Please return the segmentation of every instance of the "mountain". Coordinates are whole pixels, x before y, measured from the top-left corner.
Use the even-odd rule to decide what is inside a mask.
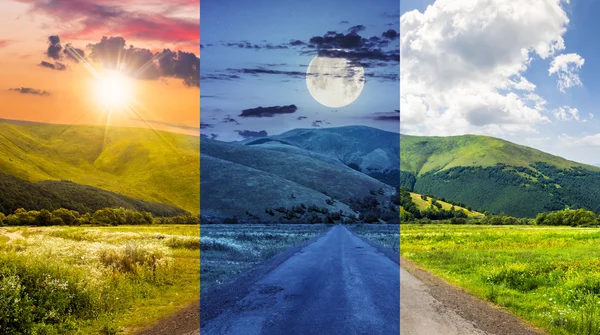
[[[69,181],[80,185],[89,186],[123,196],[129,199],[138,199],[147,202],[160,203],[183,209],[195,214],[199,213],[199,141],[198,137],[148,129],[134,128],[75,125],[71,126],[63,125],[20,122],[0,122],[0,172],[28,182],[37,183],[43,181]]]
[[[524,217],[531,217],[540,212],[562,209],[566,206],[573,208],[586,208],[600,213],[600,167],[578,163],[534,149],[493,137],[472,135],[441,137],[429,137],[402,135],[363,126],[350,126],[335,128],[313,129],[295,129],[279,135],[244,140],[239,143],[248,146],[297,155],[301,155],[330,164],[345,165],[390,185],[401,185],[419,194],[429,194],[468,206],[480,211]]]
[[[326,162],[337,162],[351,167],[385,183],[395,186],[399,184],[399,160],[400,150],[399,137],[397,133],[389,132],[365,126],[348,126],[342,127],[315,129],[296,129],[274,136],[245,140],[241,143],[250,146],[254,146],[291,153],[307,155]]]
[[[237,143],[230,143],[207,139],[202,139],[201,148],[201,198],[202,214],[206,216],[227,217],[235,216],[247,219],[254,217],[262,219],[273,219],[273,215],[266,212],[280,208],[291,208],[300,206],[326,208],[328,212],[341,212],[348,216],[356,216],[355,210],[351,208],[351,199],[369,196],[377,190],[377,197],[389,199],[395,192],[393,187],[355,170],[338,161],[330,159],[326,156],[299,148],[286,148]]]
[[[534,149],[491,137],[471,135],[444,137],[425,137],[401,135],[401,170],[403,185],[414,192],[430,194],[460,202],[476,209],[522,217],[531,217],[540,212],[562,209],[566,206],[573,208],[586,208],[600,213],[600,168],[575,162]]]

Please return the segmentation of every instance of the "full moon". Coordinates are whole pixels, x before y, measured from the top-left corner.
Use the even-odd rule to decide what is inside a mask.
[[[337,108],[349,105],[359,97],[363,89],[365,80],[364,71],[363,66],[351,64],[347,58],[333,58],[316,56],[310,63],[307,70],[306,79],[306,83],[309,91],[313,98],[323,105],[333,108]]]

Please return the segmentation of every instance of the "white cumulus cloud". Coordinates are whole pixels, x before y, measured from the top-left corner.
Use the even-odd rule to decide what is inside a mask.
[[[569,22],[561,0],[438,0],[423,12],[415,10],[403,14],[400,21],[400,51],[401,131],[435,135],[447,135],[465,133],[484,133],[490,135],[524,131],[535,132],[535,124],[549,122],[545,108],[546,100],[535,93],[536,86],[524,77],[524,73],[534,60],[534,56],[545,59],[565,49],[563,35]]]
[[[558,108],[557,108],[552,111],[556,119],[563,121],[573,120],[579,120],[579,113],[578,109],[573,107],[567,106],[562,106]]]
[[[578,72],[584,64],[585,60],[579,55],[575,53],[570,53],[568,54],[562,54],[555,57],[551,63],[549,69],[549,75],[557,74],[558,78],[558,87],[560,91],[564,93],[568,88],[576,86],[582,86],[582,83],[578,74]]]

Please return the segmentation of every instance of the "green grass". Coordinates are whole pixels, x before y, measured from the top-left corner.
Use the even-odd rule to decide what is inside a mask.
[[[33,182],[48,180],[68,180],[81,184],[93,186],[135,198],[174,205],[195,214],[199,213],[199,137],[138,128],[126,128],[76,125],[26,124],[20,125],[0,123],[0,171]]]
[[[566,334],[581,335],[600,334],[600,230],[564,227],[503,226],[499,227],[477,226],[421,225],[401,225],[401,255],[422,265],[438,276],[482,298],[507,308],[517,315],[546,330],[551,334]]]
[[[172,313],[198,299],[200,291],[199,284],[200,263],[198,247],[193,247],[193,242],[199,245],[199,226],[156,226],[87,227],[13,227],[0,233],[4,242],[0,244],[0,307],[7,318],[0,318],[0,334],[98,334],[101,329],[118,330],[120,334],[130,334]],[[171,243],[179,240],[187,243]],[[6,242],[6,236],[13,238]],[[16,320],[11,324],[11,318]]]
[[[293,246],[310,239],[318,234],[329,230],[331,225],[320,224],[288,225],[284,224],[262,225],[256,224],[246,225],[241,224],[237,225],[201,225],[201,288],[203,292],[223,283],[261,263],[275,255]]]
[[[385,247],[389,248],[399,254],[400,230],[399,225],[387,224],[383,225],[375,224],[355,224],[346,226],[355,234],[366,239],[377,242]]]
[[[411,192],[411,197],[413,202],[420,211],[424,211],[427,207],[428,209],[432,203],[432,198],[427,196],[427,200],[423,200],[420,194],[415,193]],[[455,210],[461,210],[469,217],[482,216],[484,214],[477,212],[472,212],[463,207],[454,205]],[[442,205],[442,209],[446,210],[450,210],[453,206],[452,204],[439,200],[436,201]]]
[[[444,170],[459,166],[480,166],[485,167],[494,166],[498,163],[514,166],[528,166],[533,163],[544,162],[559,168],[568,168],[576,166],[580,166],[593,171],[599,171],[600,168],[569,161],[560,157],[551,155],[538,150],[512,143],[501,139],[485,136],[469,135],[442,137],[429,137],[401,135],[401,148],[400,153],[402,170],[410,172],[416,175],[420,175],[432,171]]]

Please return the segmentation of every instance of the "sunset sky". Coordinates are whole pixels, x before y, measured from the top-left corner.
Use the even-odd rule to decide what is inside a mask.
[[[0,4],[3,19],[0,23],[0,100],[4,102],[0,112],[0,118],[55,123],[106,124],[108,112],[100,98],[98,81],[117,64],[128,81],[131,92],[128,102],[140,115],[121,107],[112,109],[110,124],[122,126],[145,126],[140,117],[149,121],[152,127],[198,135],[200,101],[199,94],[200,10],[199,0],[173,0],[168,2],[153,0],[88,1],[78,0],[2,0]],[[84,56],[78,61],[76,55]]]

